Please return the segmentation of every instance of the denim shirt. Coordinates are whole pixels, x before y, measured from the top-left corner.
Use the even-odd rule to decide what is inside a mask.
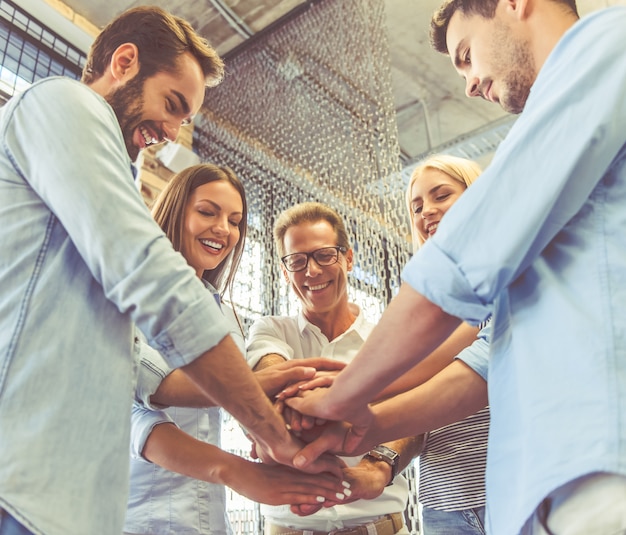
[[[591,14],[574,25],[557,44],[539,73],[524,110],[487,169],[447,213],[436,233],[415,255],[402,274],[412,287],[451,314],[479,323],[493,311],[493,333],[489,366],[489,395],[491,419],[487,467],[487,526],[491,535],[517,535],[525,521],[548,493],[579,476],[598,471],[626,474],[626,104],[626,7],[614,7]]]
[[[22,94],[12,98],[0,113],[0,385],[0,505],[34,532],[49,535],[109,535],[121,533],[125,513],[128,482],[130,415],[136,373],[132,351],[132,325],[137,324],[151,345],[159,349],[171,366],[185,365],[217,343],[230,331],[215,301],[154,222],[134,184],[128,157],[117,119],[105,100],[82,83],[62,78],[51,78],[34,84]]]
[[[222,410],[218,407],[200,408],[172,407],[162,410],[155,410],[150,403],[150,396],[156,391],[161,381],[172,371],[156,350],[139,342],[139,370],[136,394],[137,400],[133,405],[131,417],[131,445],[130,490],[124,531],[132,534],[166,535],[174,533],[178,535],[228,535],[232,533],[226,510],[226,491],[224,485],[194,479],[168,470],[146,460],[141,455],[147,439],[155,426],[164,423],[173,423],[196,439],[221,447]],[[243,354],[245,350],[244,339],[232,309],[221,303],[222,310],[229,323],[231,336]],[[210,283],[204,281],[207,288],[219,303],[220,295]]]

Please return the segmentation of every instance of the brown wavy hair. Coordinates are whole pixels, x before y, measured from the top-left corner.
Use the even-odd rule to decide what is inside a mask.
[[[212,284],[222,297],[228,289],[230,303],[233,304],[232,297],[232,288],[235,275],[240,263],[244,248],[247,231],[247,222],[248,208],[244,188],[240,180],[229,167],[205,163],[190,167],[176,174],[161,192],[152,209],[152,214],[155,220],[172,243],[175,250],[180,252],[183,241],[185,212],[189,199],[194,190],[205,184],[216,181],[225,181],[231,184],[241,196],[243,209],[242,218],[239,224],[240,237],[238,242],[232,249],[227,258],[214,269],[204,271],[203,278]]]

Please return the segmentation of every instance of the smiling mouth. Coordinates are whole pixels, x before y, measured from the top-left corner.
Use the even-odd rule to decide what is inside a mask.
[[[224,248],[224,244],[223,244],[210,240],[200,239],[202,240],[199,240],[201,244],[212,249],[216,251],[220,251]]]
[[[138,129],[144,141],[146,146],[153,144],[161,143],[159,139],[153,135],[151,131],[143,125],[139,125]]]
[[[312,286],[308,286],[308,289],[311,291],[317,291],[322,290],[326,288],[332,283],[329,282],[328,282],[321,284]]]
[[[433,223],[427,226],[426,229],[427,234],[431,235],[435,234],[439,224],[439,222],[435,222],[437,223]]]

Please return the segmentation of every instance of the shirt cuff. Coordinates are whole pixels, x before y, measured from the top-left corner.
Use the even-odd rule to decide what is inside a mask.
[[[163,380],[172,370],[160,353],[143,342],[138,341],[138,351],[139,367],[137,385],[135,391],[135,400],[147,409],[158,410],[160,407],[152,405],[150,398],[157,390]]]
[[[460,352],[455,358],[461,360],[486,381],[488,380],[489,350],[489,342],[491,338],[491,321],[478,333],[477,339],[469,346]]]
[[[130,454],[132,459],[141,459],[145,460],[142,454],[145,444],[155,426],[165,423],[175,423],[164,411],[155,411],[146,409],[135,403],[132,408],[131,417],[131,431]]]
[[[402,279],[415,290],[448,313],[473,325],[477,325],[487,319],[491,313],[491,304],[482,302],[458,265],[433,243],[434,238],[425,243],[423,247],[415,254],[402,271]]]
[[[229,323],[217,306],[210,292],[206,292],[206,299],[192,304],[169,325],[167,331],[159,335],[151,342],[151,346],[158,350],[172,367],[181,367],[192,362],[197,358],[217,345],[225,336],[230,334],[231,329]]]

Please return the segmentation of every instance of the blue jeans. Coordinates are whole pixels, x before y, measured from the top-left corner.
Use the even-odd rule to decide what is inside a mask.
[[[12,516],[5,512],[0,509],[0,535],[35,535],[19,523]]]
[[[436,510],[431,508],[423,507],[422,514],[424,535],[486,535],[484,524],[485,516],[485,507],[481,507],[450,512]]]

